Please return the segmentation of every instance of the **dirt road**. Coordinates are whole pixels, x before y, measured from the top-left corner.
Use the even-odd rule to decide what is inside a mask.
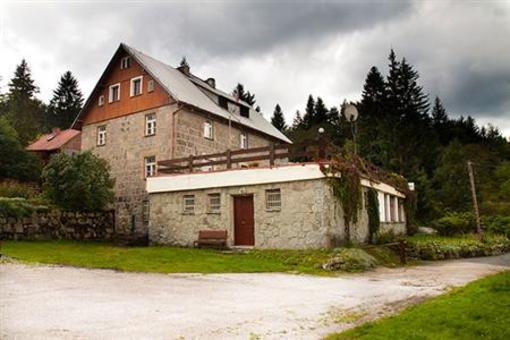
[[[486,275],[510,269],[510,254],[496,257],[439,262],[432,264],[400,269],[380,269],[368,273],[331,278],[288,274],[182,274],[178,275],[124,273],[107,270],[92,270],[52,266],[30,266],[18,264],[0,264],[0,339],[176,339],[275,338],[313,339],[395,310],[427,297],[439,294],[449,287],[462,285]]]

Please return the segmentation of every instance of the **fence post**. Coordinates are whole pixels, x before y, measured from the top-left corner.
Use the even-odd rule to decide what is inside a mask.
[[[270,146],[270,165],[271,167],[274,166],[275,162],[275,147],[274,143],[271,143]]]
[[[231,169],[232,165],[230,164],[232,163],[231,156],[231,150],[229,149],[227,149],[226,154],[226,163],[227,169]]]
[[[189,172],[192,173],[193,171],[193,157],[191,154],[189,157],[188,164]]]

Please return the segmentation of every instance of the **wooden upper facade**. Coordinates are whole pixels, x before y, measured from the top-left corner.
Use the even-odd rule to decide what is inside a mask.
[[[82,124],[86,125],[116,118],[138,112],[153,109],[175,102],[170,96],[143,68],[138,62],[128,55],[124,50],[115,55],[86,105],[82,114]],[[133,94],[133,79],[141,79],[141,94]],[[111,87],[119,84],[119,100],[110,97]]]

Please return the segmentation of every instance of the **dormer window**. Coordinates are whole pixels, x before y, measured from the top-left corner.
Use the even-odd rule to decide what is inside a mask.
[[[240,115],[244,117],[249,118],[249,108],[243,105],[240,105]]]
[[[131,64],[131,58],[128,56],[121,58],[121,66],[119,67],[122,69],[120,70],[129,68]]]
[[[109,103],[112,103],[120,100],[120,83],[116,83],[118,84],[111,85],[109,88]]]
[[[221,96],[219,96],[219,103],[218,101],[219,106],[227,110],[228,110],[228,102],[226,98]]]
[[[139,76],[139,77],[132,78],[130,81],[130,95],[131,97],[136,96],[142,94],[142,88],[143,76]]]

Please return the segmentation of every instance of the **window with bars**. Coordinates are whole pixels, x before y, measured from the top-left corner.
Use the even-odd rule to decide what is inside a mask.
[[[211,193],[213,194],[208,194],[208,212],[211,213],[220,213],[221,205],[221,194],[219,193]]]
[[[203,132],[204,138],[211,139],[213,139],[213,126],[212,121],[208,120],[206,120],[203,125]]]
[[[98,146],[102,146],[106,144],[106,127],[104,124],[103,126],[99,126],[97,129],[97,144]]]
[[[183,198],[183,213],[186,214],[194,214],[195,210],[195,195],[184,195]]]
[[[154,156],[144,157],[144,172],[145,178],[150,177],[152,177],[156,175],[156,157]]]
[[[142,94],[142,90],[143,76],[139,76],[139,77],[132,78],[130,81],[130,95],[131,97],[135,96],[140,95]]]
[[[269,189],[265,191],[266,197],[266,210],[269,211],[280,211],[281,209],[281,193],[280,189]]]
[[[147,114],[145,117],[145,136],[152,136],[156,134],[156,114],[154,113],[150,113],[152,114]]]

